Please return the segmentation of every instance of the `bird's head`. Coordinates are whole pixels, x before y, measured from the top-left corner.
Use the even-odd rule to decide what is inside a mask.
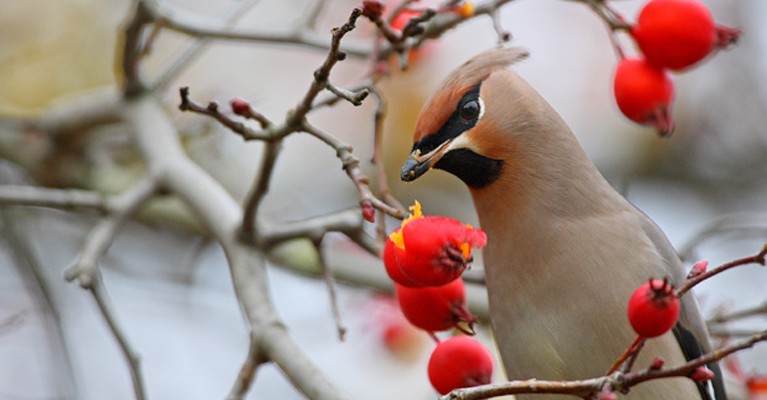
[[[520,48],[503,48],[484,52],[474,57],[452,72],[422,108],[416,124],[413,149],[401,171],[401,180],[413,181],[432,168],[442,169],[462,179],[470,188],[477,189],[487,186],[496,180],[505,166],[504,154],[514,145],[510,141],[509,132],[523,128],[531,120],[527,114],[535,111],[523,106],[515,107],[531,90],[522,79],[504,67],[527,57],[528,53]]]

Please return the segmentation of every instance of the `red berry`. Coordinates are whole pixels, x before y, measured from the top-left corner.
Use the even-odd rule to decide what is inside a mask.
[[[250,104],[246,100],[239,98],[234,98],[230,100],[230,105],[233,111],[236,115],[245,116],[249,115],[250,109]]]
[[[470,227],[454,219],[436,216],[427,216],[411,220],[402,227],[401,234],[401,243],[397,243],[395,251],[396,257],[403,274],[418,284],[425,286],[439,286],[444,285],[458,278],[472,259],[470,249],[484,247],[487,240],[484,231]]]
[[[443,331],[455,327],[467,334],[473,334],[473,323],[477,320],[469,311],[465,302],[465,291],[463,279],[457,279],[452,282],[442,286],[436,287],[411,288],[395,284],[396,294],[402,311],[409,322],[417,327],[430,332]],[[461,322],[468,324],[468,330],[460,325]]]
[[[630,32],[647,59],[653,64],[659,67],[675,70],[680,70],[688,67],[703,59],[717,47],[724,47],[738,38],[739,31],[727,28],[720,28],[715,25],[711,13],[705,4],[698,0],[651,0],[641,10],[636,24]]]
[[[402,286],[414,288],[422,286],[406,276],[402,271],[397,260],[395,252],[395,244],[391,238],[387,238],[384,249],[382,258],[383,258],[385,268],[388,275],[394,282]],[[402,230],[399,228],[392,233],[395,235]]]
[[[617,67],[614,79],[614,93],[617,104],[624,115],[637,123],[654,125],[661,135],[670,133],[673,129],[673,124],[670,114],[670,106],[674,92],[674,85],[666,72],[653,66],[643,59],[622,59]]]
[[[679,299],[670,283],[666,280],[652,280],[638,287],[631,297],[628,306],[628,320],[637,334],[646,338],[651,338],[659,336],[670,330],[677,322],[680,311]]]
[[[457,388],[476,386],[491,383],[493,368],[493,359],[489,352],[478,340],[464,336],[456,336],[439,343],[431,355],[428,365],[428,374],[431,384],[439,393],[444,395]]]

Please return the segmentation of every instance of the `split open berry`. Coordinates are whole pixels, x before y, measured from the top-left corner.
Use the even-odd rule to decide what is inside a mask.
[[[493,360],[491,354],[478,340],[464,336],[455,336],[439,343],[430,357],[428,365],[428,374],[431,384],[439,393],[444,395],[457,388],[470,387],[491,383],[493,368]]]
[[[632,28],[631,33],[644,55],[650,62],[658,67],[679,70],[689,67],[703,59],[715,49],[725,47],[737,40],[740,30],[716,26],[710,11],[704,3],[698,0],[651,0],[641,9],[636,25]]]
[[[617,105],[623,114],[630,119],[640,124],[653,125],[661,135],[669,134],[673,129],[673,123],[670,112],[670,108],[674,93],[673,83],[666,72],[652,65],[643,59],[622,59],[616,69],[614,80],[614,93]]]
[[[414,288],[424,286],[417,283],[405,275],[402,271],[397,260],[395,252],[395,242],[389,238],[387,238],[382,256],[385,268],[388,275],[395,283],[405,287]],[[392,233],[396,235],[402,228],[398,228]]]
[[[451,218],[436,216],[421,216],[420,204],[416,203],[411,209],[414,215],[404,221],[401,229],[392,233],[388,238],[395,243],[395,253],[398,264],[403,274],[417,284],[424,286],[442,286],[458,278],[472,260],[471,249],[484,247],[487,241],[487,235],[480,229],[476,229]]]
[[[629,300],[628,309],[628,318],[631,325],[637,334],[646,338],[651,338],[659,336],[669,331],[677,322],[680,312],[679,300],[673,287],[668,280],[651,280],[637,288]]]
[[[417,327],[430,332],[443,331],[454,327],[466,334],[474,335],[473,325],[477,320],[467,308],[465,300],[465,290],[463,280],[459,278],[445,285],[436,287],[411,288],[395,284],[396,293],[402,312],[410,323]]]

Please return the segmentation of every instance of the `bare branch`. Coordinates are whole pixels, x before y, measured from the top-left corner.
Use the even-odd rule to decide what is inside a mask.
[[[343,323],[337,297],[337,287],[332,266],[326,262],[323,256],[321,256],[320,261],[323,279],[327,288],[332,312],[338,335],[340,341],[344,341],[346,329]],[[316,241],[315,245],[318,251],[321,255],[324,254],[321,250],[321,241]]]
[[[260,348],[256,336],[255,338],[252,334],[249,345],[249,350],[246,359],[241,367],[240,372],[234,384],[226,398],[226,400],[242,400],[250,388],[254,379],[257,368],[262,364],[268,361],[261,354]]]
[[[189,98],[189,87],[181,87],[180,92],[181,102],[178,108],[182,111],[188,111],[212,117],[235,133],[239,135],[245,140],[273,140],[276,135],[271,130],[257,131],[250,128],[240,122],[235,121],[220,112],[218,104],[214,102],[210,102],[206,107],[204,107],[196,103]]]
[[[114,201],[112,213],[97,224],[89,234],[81,251],[75,263],[65,271],[65,277],[68,281],[77,280],[83,288],[89,289],[97,276],[97,261],[108,249],[118,231],[132,215],[136,213],[157,190],[157,181],[151,177],[147,177],[133,187],[117,197]]]
[[[240,206],[215,180],[184,154],[177,133],[159,103],[152,96],[143,96],[130,100],[124,108],[125,119],[133,128],[137,143],[152,172],[160,178],[162,185],[187,203],[222,246],[229,264],[236,295],[250,328],[250,332],[258,348],[256,353],[274,362],[297,388],[311,398],[320,400],[347,399],[347,395],[334,385],[309,359],[288,333],[283,323],[273,308],[265,274],[264,255],[262,251],[240,241],[238,234],[243,218]],[[246,371],[252,366],[260,365],[249,358],[240,370]]]
[[[17,185],[0,185],[0,205],[17,205],[67,209],[90,208],[103,212],[107,212],[111,210],[111,206],[107,196],[100,193],[91,191],[74,189],[54,189],[31,186]]]
[[[125,37],[122,57],[123,87],[124,94],[128,96],[136,95],[145,89],[143,81],[141,78],[139,64],[144,53],[143,33],[145,25],[152,21],[152,13],[147,1],[139,0],[134,3],[136,8],[132,15],[131,19],[126,26],[124,33]]]
[[[253,243],[257,236],[257,219],[259,206],[269,190],[271,180],[277,159],[280,153],[282,140],[266,142],[262,152],[261,161],[254,184],[245,204],[241,232],[245,241]]]
[[[355,185],[360,195],[360,205],[364,207],[367,203],[378,209],[385,212],[390,215],[400,219],[404,217],[404,212],[393,207],[385,203],[373,195],[368,185],[368,179],[362,172],[359,165],[359,160],[352,155],[352,150],[350,146],[341,142],[336,138],[321,131],[312,125],[305,123],[303,130],[316,137],[335,149],[338,157],[341,160],[343,168]]]
[[[146,389],[140,364],[141,362],[139,354],[132,346],[128,340],[125,332],[116,320],[114,309],[109,298],[101,277],[101,273],[96,269],[91,279],[88,289],[93,296],[96,303],[112,334],[117,341],[123,355],[128,363],[135,395],[137,400],[143,400],[147,398]]]
[[[680,288],[677,288],[677,295],[680,297],[699,283],[713,276],[735,267],[750,264],[759,264],[763,266],[765,265],[765,258],[767,255],[767,245],[765,245],[761,251],[756,255],[735,260],[721,265],[704,273],[688,279],[685,282]]]
[[[244,41],[258,43],[269,43],[295,45],[326,51],[330,47],[330,43],[326,38],[308,29],[320,8],[312,8],[306,15],[298,26],[283,32],[248,30],[234,30],[219,22],[213,23],[206,21],[201,21],[199,17],[191,15],[180,10],[174,10],[172,16],[168,13],[158,10],[156,17],[166,20],[167,29],[195,37],[224,40]],[[359,57],[366,57],[370,51],[369,46],[359,43],[344,43],[343,52]],[[319,1],[315,3],[323,3]]]
[[[740,319],[743,319],[755,316],[760,316],[767,315],[767,302],[763,303],[763,304],[753,307],[724,314],[717,314],[706,322],[711,323],[724,323],[729,322]]]
[[[155,92],[164,90],[170,82],[204,50],[211,41],[209,37],[197,37],[197,39],[180,55],[167,68],[151,86],[153,91]],[[230,28],[233,25],[241,18],[246,15],[248,11],[262,0],[248,0],[242,1],[235,5],[223,18],[223,23],[226,28]],[[156,18],[155,26],[159,29],[163,29],[169,20],[165,18]]]
[[[680,257],[684,260],[688,260],[694,258],[695,249],[701,244],[707,240],[715,237],[729,235],[736,235],[740,237],[764,236],[767,231],[767,214],[761,213],[734,213],[720,216],[709,223],[696,234],[685,244],[679,250]]]

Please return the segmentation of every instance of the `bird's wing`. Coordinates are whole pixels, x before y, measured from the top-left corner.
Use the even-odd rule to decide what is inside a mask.
[[[697,358],[711,350],[711,345],[707,329],[696,300],[691,291],[680,299],[681,309],[679,321],[673,330],[674,335],[687,361]],[[673,281],[677,288],[686,278],[685,270],[673,247],[657,225],[648,218],[643,218],[643,230],[657,249],[658,253],[664,261],[665,272]],[[703,382],[696,382],[703,400],[726,400],[722,374],[718,364],[714,362],[706,365],[716,376],[711,383]]]

